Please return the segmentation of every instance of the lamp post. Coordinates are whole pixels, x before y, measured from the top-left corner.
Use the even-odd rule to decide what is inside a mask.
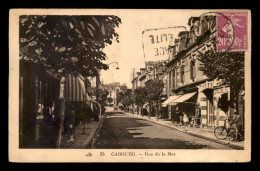
[[[119,67],[118,67],[118,62],[112,62],[106,65],[116,64],[116,68],[114,69],[119,70]],[[114,102],[114,104],[116,103],[117,97],[116,97],[116,93],[114,92],[113,102]],[[113,83],[114,83],[114,74],[113,74]],[[115,86],[113,85],[113,86]],[[115,90],[114,91],[115,91]]]
[[[100,79],[100,75],[98,70],[96,77],[96,101],[98,101],[99,94],[98,91],[100,84],[99,85]],[[106,65],[110,65],[116,63],[117,65],[116,70],[118,70],[119,69],[118,64],[118,62],[113,62]]]
[[[117,65],[116,70],[119,70],[118,63],[119,62],[113,62],[106,65],[112,65],[110,64],[116,63]]]
[[[96,82],[96,100],[98,100],[98,89],[100,85],[99,83],[100,81],[100,76],[99,71],[97,71]],[[116,63],[117,65],[116,70],[118,70],[119,69],[118,64],[118,62],[113,62],[106,65],[112,65],[110,64]]]

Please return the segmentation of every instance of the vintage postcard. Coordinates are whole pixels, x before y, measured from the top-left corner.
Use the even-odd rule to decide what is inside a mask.
[[[187,9],[183,10],[163,9],[11,9],[9,21],[9,162],[87,162],[170,162],[251,162],[251,10],[211,10],[199,10]]]

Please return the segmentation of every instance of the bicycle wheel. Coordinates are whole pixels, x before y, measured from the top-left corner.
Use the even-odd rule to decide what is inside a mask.
[[[228,139],[231,141],[235,141],[236,139],[236,130],[233,128],[229,128],[228,133]]]
[[[222,126],[217,127],[214,131],[214,135],[215,135],[217,139],[223,140],[227,138],[227,130]]]

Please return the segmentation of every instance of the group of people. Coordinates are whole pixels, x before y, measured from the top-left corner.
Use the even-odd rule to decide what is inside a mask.
[[[179,108],[179,106],[177,106],[175,110],[175,115],[179,117],[177,121],[180,125],[183,125],[192,127],[196,125],[199,125],[200,123],[200,115],[201,117],[200,109],[198,108],[196,108],[195,115],[189,115],[188,112],[184,111]]]
[[[85,125],[86,123],[90,123],[92,119],[94,122],[98,122],[99,120],[100,110],[102,110],[98,105],[98,104],[93,105],[93,107],[92,109],[89,105],[83,104],[85,103],[77,104],[69,103],[68,105],[67,114],[65,114],[64,129],[64,133],[68,135],[69,135],[69,140],[66,142],[69,142],[74,141],[74,137],[75,127],[82,125],[83,127],[82,135],[83,134],[85,133]]]
[[[202,124],[200,123],[201,111],[199,107],[197,109],[196,107],[195,115],[189,117],[185,111],[180,111],[178,107],[176,109],[176,114],[179,115],[179,124],[182,125],[193,127],[194,125],[198,125]],[[234,111],[233,115],[231,116],[229,112],[227,112],[223,114],[228,121],[229,121],[231,128],[234,128],[236,131],[236,140],[239,141],[240,141],[243,136],[243,125],[242,120],[240,116],[237,111]],[[222,111],[221,108],[220,110]],[[221,113],[220,111],[219,113]]]
[[[36,120],[39,120],[44,119],[40,126],[37,121],[38,126],[35,127],[36,141],[40,141],[39,145],[40,144],[45,147],[55,148],[57,143],[57,139],[59,136],[59,131],[61,124],[62,118],[60,118],[60,105],[58,101],[48,101],[46,100],[42,108],[37,109],[37,115]],[[88,105],[83,103],[75,102],[66,102],[65,107],[65,112],[64,121],[62,127],[62,134],[69,136],[68,142],[74,141],[74,136],[75,128],[81,124],[83,125],[83,135],[85,132],[85,124],[91,122],[91,120],[98,122],[99,118],[100,110],[103,110],[96,104],[93,105],[92,108]]]

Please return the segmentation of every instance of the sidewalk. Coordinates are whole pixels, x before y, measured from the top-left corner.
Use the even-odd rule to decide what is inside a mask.
[[[74,140],[73,142],[66,142],[69,140],[69,136],[68,135],[64,135],[64,136],[61,143],[61,149],[67,148],[68,149],[87,148],[90,144],[97,130],[102,122],[104,118],[104,116],[100,116],[102,117],[99,117],[99,121],[97,122],[91,121],[90,123],[86,123],[85,126],[85,132],[83,135],[83,124],[79,125],[76,129],[75,127]]]
[[[219,143],[238,149],[244,149],[244,141],[239,142],[235,142],[226,140],[219,140],[215,137],[214,133],[214,129],[210,127],[199,128],[186,126],[176,124],[171,121],[167,119],[160,119],[157,121],[156,117],[150,117],[150,120],[148,116],[143,116],[143,118],[140,114],[138,115],[135,113],[134,115],[126,112],[123,112],[129,115],[147,120],[151,122],[152,122],[169,127],[189,134],[195,136]]]

